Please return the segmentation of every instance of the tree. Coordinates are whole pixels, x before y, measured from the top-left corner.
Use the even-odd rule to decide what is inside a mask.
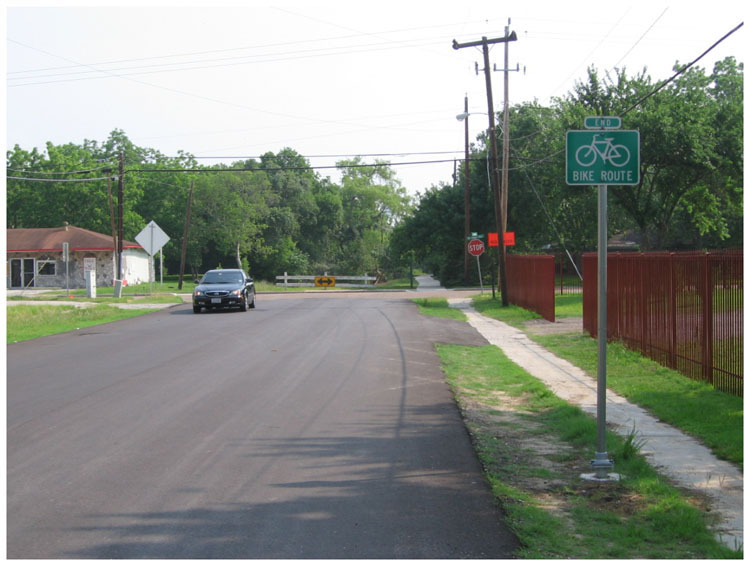
[[[201,270],[215,268],[228,262],[239,268],[249,269],[249,254],[262,251],[262,235],[269,212],[266,201],[270,187],[267,176],[262,172],[249,172],[222,171],[222,168],[210,168],[196,178],[189,245],[189,249],[194,249],[192,258],[200,257]]]
[[[377,271],[387,254],[391,231],[409,210],[410,202],[408,195],[386,162],[378,162],[371,166],[365,166],[360,157],[354,159],[338,161],[337,165],[343,172],[341,191],[341,202],[343,221],[341,236],[342,246],[346,246],[348,252],[340,261],[340,268],[356,273]]]
[[[742,116],[742,67],[729,58],[718,64],[713,74],[708,77],[702,68],[691,68],[666,87],[648,98],[624,118],[627,128],[640,130],[641,137],[641,181],[639,185],[612,187],[610,192],[615,202],[641,234],[643,249],[661,249],[676,241],[697,241],[697,236],[714,235],[723,240],[730,237],[729,224],[741,212],[742,162],[740,130],[728,123]],[[629,78],[623,70],[601,82],[594,68],[589,70],[587,82],[578,84],[567,100],[560,103],[561,114],[570,116],[588,112],[604,115],[618,115],[656,87],[645,72]],[[681,226],[683,233],[675,233],[675,226]]]

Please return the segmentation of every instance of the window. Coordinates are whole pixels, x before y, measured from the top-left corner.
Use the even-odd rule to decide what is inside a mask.
[[[56,261],[47,259],[40,259],[36,261],[37,275],[49,275],[53,276],[56,275]]]

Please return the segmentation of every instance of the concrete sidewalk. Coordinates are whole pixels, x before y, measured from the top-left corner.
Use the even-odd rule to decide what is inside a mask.
[[[441,285],[439,281],[435,279],[432,275],[427,274],[423,275],[419,275],[414,277],[417,282],[417,291],[432,290],[444,290],[445,288]]]
[[[679,485],[705,494],[712,502],[712,509],[722,518],[714,529],[718,539],[733,550],[743,547],[743,474],[734,465],[718,459],[705,447],[693,438],[670,426],[663,423],[642,409],[608,389],[607,396],[607,424],[619,434],[626,436],[635,429],[638,440],[644,443],[641,452],[653,467]],[[464,311],[469,321],[490,343],[499,347],[515,363],[545,383],[554,394],[596,417],[596,379],[570,363],[556,356],[533,341],[522,331],[478,313],[471,305],[471,298],[449,298],[449,304]]]

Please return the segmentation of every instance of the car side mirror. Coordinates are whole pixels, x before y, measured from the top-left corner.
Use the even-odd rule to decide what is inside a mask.
[[[248,277],[246,281],[248,283],[252,283],[253,281],[254,280],[250,277]]]
[[[195,284],[199,284],[199,280],[198,279],[194,279],[194,282]]]

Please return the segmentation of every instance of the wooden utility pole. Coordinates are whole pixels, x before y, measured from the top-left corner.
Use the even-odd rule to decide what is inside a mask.
[[[122,263],[123,241],[123,202],[124,198],[123,194],[124,178],[124,152],[120,150],[119,159],[118,197],[118,226],[117,249],[118,255],[117,264],[118,280],[122,281]]]
[[[187,205],[185,224],[183,239],[182,243],[181,258],[178,282],[178,290],[182,289],[184,271],[186,259],[186,255],[188,236],[190,222],[192,198],[193,196],[194,181],[191,181]]]
[[[485,79],[487,92],[489,123],[489,130],[491,146],[491,156],[490,163],[491,173],[490,178],[493,190],[495,209],[495,217],[499,238],[503,238],[503,203],[500,192],[500,182],[498,173],[497,152],[497,142],[495,132],[495,120],[491,81],[491,71],[489,63],[489,44],[506,43],[518,40],[514,31],[509,36],[506,29],[506,35],[502,38],[488,39],[484,37],[479,41],[460,44],[454,40],[453,48],[457,50],[463,48],[481,46],[483,51]],[[502,305],[509,306],[507,292],[507,279],[504,248],[502,246],[499,261],[498,276],[500,286]]]
[[[111,226],[111,231],[113,239],[113,249],[118,250],[117,244],[118,236],[117,238],[116,220],[115,222],[114,208],[112,196],[111,183],[111,178],[109,177],[107,178],[108,200],[109,207]]]
[[[502,213],[499,249],[501,256],[501,265],[505,266],[506,260],[506,248],[504,235],[507,229],[508,187],[509,177],[509,173],[508,169],[509,161],[510,139],[509,134],[509,97],[508,42],[504,43],[504,102],[503,125],[503,154],[502,177],[501,189],[502,207]],[[506,290],[504,287],[502,291],[503,301],[503,305],[506,306],[505,292]],[[507,38],[509,31],[509,26],[505,26],[505,35]],[[504,272],[503,281],[506,275]]]

